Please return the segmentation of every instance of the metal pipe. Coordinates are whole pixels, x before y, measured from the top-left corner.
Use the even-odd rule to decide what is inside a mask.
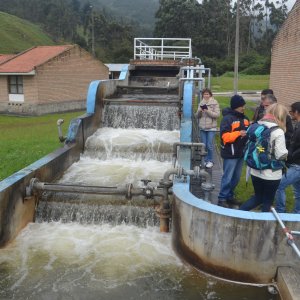
[[[300,235],[300,232],[298,231],[291,231],[291,233],[296,235]]]
[[[61,125],[65,122],[64,121],[63,119],[58,119],[57,122],[58,130],[59,138],[60,142],[64,142],[66,139],[67,138],[63,137]]]
[[[135,196],[144,196],[151,199],[158,198],[163,198],[163,199],[168,197],[168,190],[164,190],[165,187],[161,188],[161,190],[156,190],[151,187],[146,186],[143,188],[134,188],[131,183],[124,186],[118,187],[88,186],[82,185],[60,184],[56,184],[40,182],[36,178],[32,178],[30,184],[26,189],[26,196],[31,196],[35,193],[33,192],[42,191],[62,192],[75,193],[91,194],[114,195],[124,195],[128,200]]]
[[[77,185],[59,184],[55,184],[40,182],[35,182],[33,185],[33,191],[55,191],[62,192],[77,193],[94,194],[115,195],[113,194],[119,195],[123,195],[127,193],[128,188],[124,187],[107,187],[93,186]]]
[[[278,214],[274,208],[275,207],[271,207],[271,210],[282,228],[288,240],[288,243],[293,249],[300,259],[300,252],[296,244],[295,244],[293,236],[286,226],[284,224],[280,218]]]
[[[178,172],[178,168],[170,168],[172,169],[168,169],[167,172],[166,170],[163,177],[164,181],[168,181],[170,176],[173,175],[177,174]]]
[[[212,178],[211,174],[203,169],[200,169],[199,174],[199,176],[205,177],[205,181],[208,183],[212,184]]]
[[[204,78],[180,78],[179,81],[204,81]]]

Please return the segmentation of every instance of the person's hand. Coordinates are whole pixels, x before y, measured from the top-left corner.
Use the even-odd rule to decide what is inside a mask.
[[[245,130],[241,130],[240,133],[241,137],[247,136],[246,135],[246,131]]]

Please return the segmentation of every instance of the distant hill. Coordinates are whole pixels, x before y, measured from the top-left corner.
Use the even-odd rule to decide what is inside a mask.
[[[141,27],[145,28],[145,33],[151,34],[154,28],[155,20],[155,14],[159,7],[159,0],[99,0],[90,0],[95,6],[99,7],[103,7],[107,9],[111,13],[116,16],[118,16],[126,20],[132,20],[139,23]]]
[[[46,34],[36,25],[12,15],[0,11],[0,53],[3,54],[17,53],[37,45],[53,45],[55,44],[50,37]]]

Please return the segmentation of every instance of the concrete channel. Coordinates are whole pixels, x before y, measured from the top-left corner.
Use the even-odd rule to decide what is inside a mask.
[[[172,205],[172,233],[173,245],[180,256],[199,269],[219,277],[236,281],[271,285],[276,281],[282,299],[300,299],[300,279],[299,274],[300,270],[299,259],[287,244],[286,239],[277,221],[271,213],[242,212],[232,209],[221,208],[214,204],[221,172],[221,162],[212,175],[217,188],[212,194],[211,203],[197,197],[197,191],[191,192],[189,178],[174,180],[173,190],[174,198]],[[22,170],[0,182],[0,247],[4,247],[11,242],[28,223],[34,221],[37,199],[34,194],[26,197],[26,189],[30,184],[31,178],[39,178],[40,181],[51,182],[59,178],[66,169],[80,158],[86,139],[97,130],[101,121],[102,112],[105,102],[113,101],[111,97],[117,90],[118,85],[128,86],[128,73],[122,82],[115,80],[91,83],[87,98],[87,113],[71,122],[64,147],[48,155]],[[188,82],[185,86],[182,107],[183,114],[181,120],[181,143],[192,143],[192,84]],[[192,152],[190,148],[180,147],[178,158],[179,163],[187,170],[191,169]],[[300,215],[282,214],[282,219],[292,230],[300,230]],[[118,102],[135,102],[140,99],[125,97]],[[299,240],[295,242],[300,246]]]

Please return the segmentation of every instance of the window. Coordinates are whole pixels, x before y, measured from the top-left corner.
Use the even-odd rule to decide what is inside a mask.
[[[12,94],[23,94],[23,77],[21,76],[8,76],[9,93]]]

